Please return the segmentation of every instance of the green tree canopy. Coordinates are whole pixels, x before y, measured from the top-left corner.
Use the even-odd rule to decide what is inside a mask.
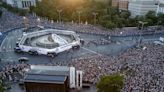
[[[124,83],[124,79],[123,76],[122,76],[118,74],[113,74],[115,75],[107,76],[103,76],[97,84],[96,86],[99,92],[120,92],[120,91],[122,88]]]
[[[128,11],[123,11],[120,13],[120,17],[126,19],[128,19],[131,15],[132,14]]]
[[[149,26],[151,26],[157,23],[157,19],[156,12],[154,11],[150,11],[145,15],[146,21],[147,21]]]
[[[0,84],[0,92],[4,92],[3,86]]]
[[[95,12],[97,13],[96,18],[96,24],[99,24],[107,28],[108,28],[112,29],[117,27],[120,28],[124,27],[125,26],[138,26],[138,21],[146,21],[149,23],[146,25],[150,26],[155,25],[158,23],[158,19],[159,20],[163,21],[160,24],[164,25],[164,19],[163,17],[164,15],[160,14],[157,16],[156,17],[156,12],[152,11],[150,11],[144,16],[138,16],[135,18],[130,17],[131,15],[132,14],[128,11],[119,11],[118,7],[112,7],[111,5],[111,1],[113,0],[42,0],[42,2],[37,2],[37,3],[36,7],[31,7],[31,11],[36,13],[37,15],[51,19],[55,20],[59,20],[59,12],[56,10],[62,10],[62,12],[60,14],[60,19],[67,22],[67,21],[71,22],[72,20],[75,22],[79,22],[79,12],[81,12],[80,15],[80,21],[84,23],[86,21],[91,24],[94,24],[94,17],[93,12]]]
[[[158,16],[158,22],[156,22],[160,25],[163,25],[164,27],[164,14],[162,13],[160,13],[156,16]]]

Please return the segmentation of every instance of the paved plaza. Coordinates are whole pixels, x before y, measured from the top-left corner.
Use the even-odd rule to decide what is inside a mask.
[[[86,56],[95,54],[100,55],[108,56],[109,55],[117,55],[122,52],[136,45],[136,43],[139,38],[139,36],[124,36],[113,37],[110,40],[108,36],[101,35],[97,35],[84,33],[78,33],[83,40],[84,38],[85,43],[86,44],[79,49],[81,50],[72,51],[68,52],[64,52],[57,56],[58,57],[52,58],[48,57],[43,55],[44,56],[33,56],[26,53],[22,54],[18,54],[14,52],[14,49],[16,46],[17,39],[21,37],[23,33],[22,30],[24,29],[17,29],[8,33],[8,34],[4,40],[2,41],[1,48],[1,58],[2,62],[0,63],[8,63],[6,62],[15,63],[19,61],[17,60],[21,57],[26,57],[30,59],[29,62],[31,64],[38,64],[55,63],[62,63],[62,61],[64,61]],[[142,36],[145,42],[146,41],[152,41],[157,40],[159,36],[163,36],[161,33],[158,37],[158,35],[154,36],[155,35],[150,35]],[[115,41],[107,44],[95,44],[94,41],[101,41],[99,40],[103,40],[108,42],[112,40]]]
[[[57,57],[53,58],[47,56],[41,55],[34,56],[27,53],[19,54],[14,52],[14,49],[16,45],[17,40],[21,37],[23,33],[23,29],[21,28],[19,29],[13,30],[8,33],[6,37],[2,42],[1,47],[1,55],[0,53],[1,61],[1,67],[4,66],[9,63],[14,64],[20,63],[18,61],[18,59],[21,57],[27,57],[29,60],[28,64],[51,64],[68,66],[74,58],[75,59],[76,59],[84,57],[91,57],[95,55],[108,57],[109,56],[116,56],[130,48],[132,48],[137,45],[137,43],[140,37],[139,35],[133,36],[115,36],[111,37],[107,35],[102,35],[83,33],[77,33],[83,40],[84,38],[85,44],[78,50],[60,53]],[[164,37],[164,34],[158,34],[154,35],[145,35],[141,36],[144,42],[152,42],[156,40],[158,40],[159,37]],[[15,84],[12,86],[12,89],[5,92],[15,92],[15,91],[19,92],[23,92],[23,90],[17,85],[19,84]],[[85,90],[84,88],[84,92],[93,92],[96,90],[93,85],[89,90],[87,89]],[[102,41],[103,39],[104,43],[96,43],[94,42]]]

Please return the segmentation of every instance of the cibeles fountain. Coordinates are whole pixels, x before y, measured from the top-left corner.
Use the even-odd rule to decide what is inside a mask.
[[[35,32],[26,33],[22,36],[21,40],[18,45],[21,50],[25,52],[36,52],[38,54],[42,54],[46,55],[52,53],[50,54],[54,53],[57,54],[64,51],[69,50],[74,47],[80,47],[80,39],[77,34],[73,31],[64,30],[52,29],[45,29],[47,30],[42,30]]]
[[[53,33],[54,34],[48,34],[43,36],[37,37],[37,38],[32,40],[31,42],[31,46],[36,46],[44,48],[49,48],[50,49],[65,45],[69,43],[72,39],[68,37],[66,38],[65,36],[65,39],[58,35]]]

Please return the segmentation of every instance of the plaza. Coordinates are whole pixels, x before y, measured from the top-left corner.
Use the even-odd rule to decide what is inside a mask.
[[[1,51],[0,56],[1,60],[0,65],[1,63],[1,75],[5,80],[6,86],[10,86],[10,90],[6,88],[5,92],[24,92],[25,90],[20,87],[19,84],[24,77],[26,73],[25,69],[29,68],[32,65],[57,66],[69,66],[67,67],[73,66],[79,70],[83,70],[83,82],[90,83],[91,87],[88,89],[82,89],[82,92],[95,92],[96,90],[95,85],[102,75],[109,75],[115,73],[121,72],[121,73],[125,74],[125,84],[121,92],[127,92],[131,90],[134,92],[150,91],[157,92],[163,92],[163,84],[164,86],[163,77],[163,65],[164,55],[163,57],[164,50],[164,46],[154,44],[154,41],[159,41],[159,37],[164,37],[164,30],[162,29],[158,31],[153,31],[156,30],[152,27],[150,27],[141,31],[134,27],[130,28],[125,28],[113,30],[111,31],[98,26],[94,26],[89,24],[88,25],[84,24],[68,23],[50,23],[52,22],[41,17],[41,24],[46,29],[70,30],[74,31],[80,38],[84,40],[85,44],[78,49],[80,50],[73,50],[73,49],[61,53],[57,56],[53,58],[45,55],[31,55],[27,53],[15,53],[14,49],[19,38],[21,38],[24,31],[23,18],[14,14],[4,10],[5,14],[1,17],[3,18],[0,22],[1,25],[0,28],[2,34],[1,37]],[[28,16],[30,28],[38,26],[37,17],[33,16]],[[22,57],[27,57],[29,61],[21,63],[17,60]],[[39,30],[33,30],[34,32]]]
[[[90,33],[76,33],[86,42],[84,46],[83,46],[78,50],[74,50],[67,52],[60,53],[57,57],[53,58],[47,56],[41,55],[30,55],[27,53],[19,54],[14,52],[15,45],[19,36],[23,35],[23,29],[21,28],[17,28],[19,29],[12,30],[10,31],[2,42],[1,47],[1,65],[12,64],[19,64],[18,59],[22,57],[26,57],[30,60],[26,63],[33,65],[44,65],[71,66],[76,66],[76,67],[80,65],[81,59],[83,60],[83,58],[86,59],[88,58],[89,60],[93,58],[93,59],[100,58],[105,57],[103,58],[108,58],[108,56],[117,56],[121,53],[123,53],[127,50],[131,48],[134,48],[137,44],[137,39],[141,38],[140,37],[139,35],[133,36],[110,36],[110,40],[108,35],[88,34]],[[155,36],[153,35],[144,35],[141,37],[145,40],[142,41],[146,42],[153,43],[153,41],[157,41],[159,38],[164,36],[163,34],[156,34]],[[87,68],[82,68],[78,67],[78,69],[83,69],[81,70],[85,71],[84,76],[84,81],[88,82],[88,80],[90,80],[89,82],[94,83],[97,79],[97,78],[92,76],[92,74],[90,75],[91,74],[86,72],[91,70],[82,70]],[[107,69],[106,67],[102,66],[101,67],[96,65],[98,68],[103,69],[101,68]],[[72,62],[77,61],[74,63]],[[97,74],[100,75],[102,74]],[[78,62],[79,60],[79,64]]]

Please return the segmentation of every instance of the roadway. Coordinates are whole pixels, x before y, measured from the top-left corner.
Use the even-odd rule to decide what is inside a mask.
[[[93,44],[85,45],[78,50],[74,51],[66,52],[64,52],[60,54],[56,57],[55,58],[51,58],[46,56],[41,55],[37,56],[30,55],[26,53],[22,54],[18,54],[14,52],[14,48],[18,38],[20,38],[22,35],[23,34],[22,29],[17,29],[15,30],[10,32],[2,42],[0,49],[1,51],[0,57],[2,61],[1,63],[9,63],[7,62],[14,63],[12,62],[17,63],[18,59],[21,57],[25,57],[29,58],[29,63],[32,64],[40,64],[51,63],[55,63],[65,65],[67,65],[71,59],[75,59],[81,57],[96,55],[102,55],[106,56],[111,55],[117,55],[128,49],[132,47],[136,44],[136,39],[140,38],[138,37],[140,36],[133,37],[135,36],[121,37],[113,37],[112,39],[116,41],[117,42],[109,44],[103,45],[95,45]],[[109,41],[107,40],[109,40],[107,36],[100,35],[86,34],[79,33],[80,37],[86,42],[91,42],[89,41],[97,40],[101,39]],[[164,35],[159,35],[153,36],[155,35],[150,35],[148,36],[143,36],[144,41],[149,41],[156,40],[160,37],[164,37]],[[68,62],[65,62],[66,61]]]
[[[132,47],[136,44],[136,42],[140,37],[138,36],[116,37],[112,37],[112,40],[116,42],[104,45],[97,45],[97,46],[93,44],[85,45],[78,50],[68,52],[64,52],[58,55],[57,57],[53,58],[48,57],[43,55],[36,56],[30,55],[26,53],[22,54],[18,54],[14,52],[14,48],[18,38],[20,38],[22,35],[23,34],[22,29],[17,29],[9,33],[3,41],[0,47],[1,52],[0,53],[0,57],[2,61],[0,62],[1,66],[1,67],[7,63],[18,63],[18,59],[21,57],[25,57],[29,58],[29,62],[27,63],[34,64],[44,64],[53,63],[57,65],[65,65],[69,64],[69,60],[70,62],[73,58],[74,59],[81,57],[88,57],[94,55],[102,55],[106,56],[113,55],[117,55],[123,52]],[[109,40],[108,37],[100,35],[85,34],[79,33],[80,37],[86,42],[90,42],[90,41],[102,39],[107,41]],[[159,35],[155,35],[143,36],[142,37],[144,40],[142,41],[152,41],[156,40],[160,37],[164,37],[163,33]],[[5,91],[8,92],[24,92],[23,90],[19,88],[18,84],[14,84],[13,86],[12,84],[12,90]],[[94,85],[93,88],[84,90],[84,92],[95,92],[95,86]]]

